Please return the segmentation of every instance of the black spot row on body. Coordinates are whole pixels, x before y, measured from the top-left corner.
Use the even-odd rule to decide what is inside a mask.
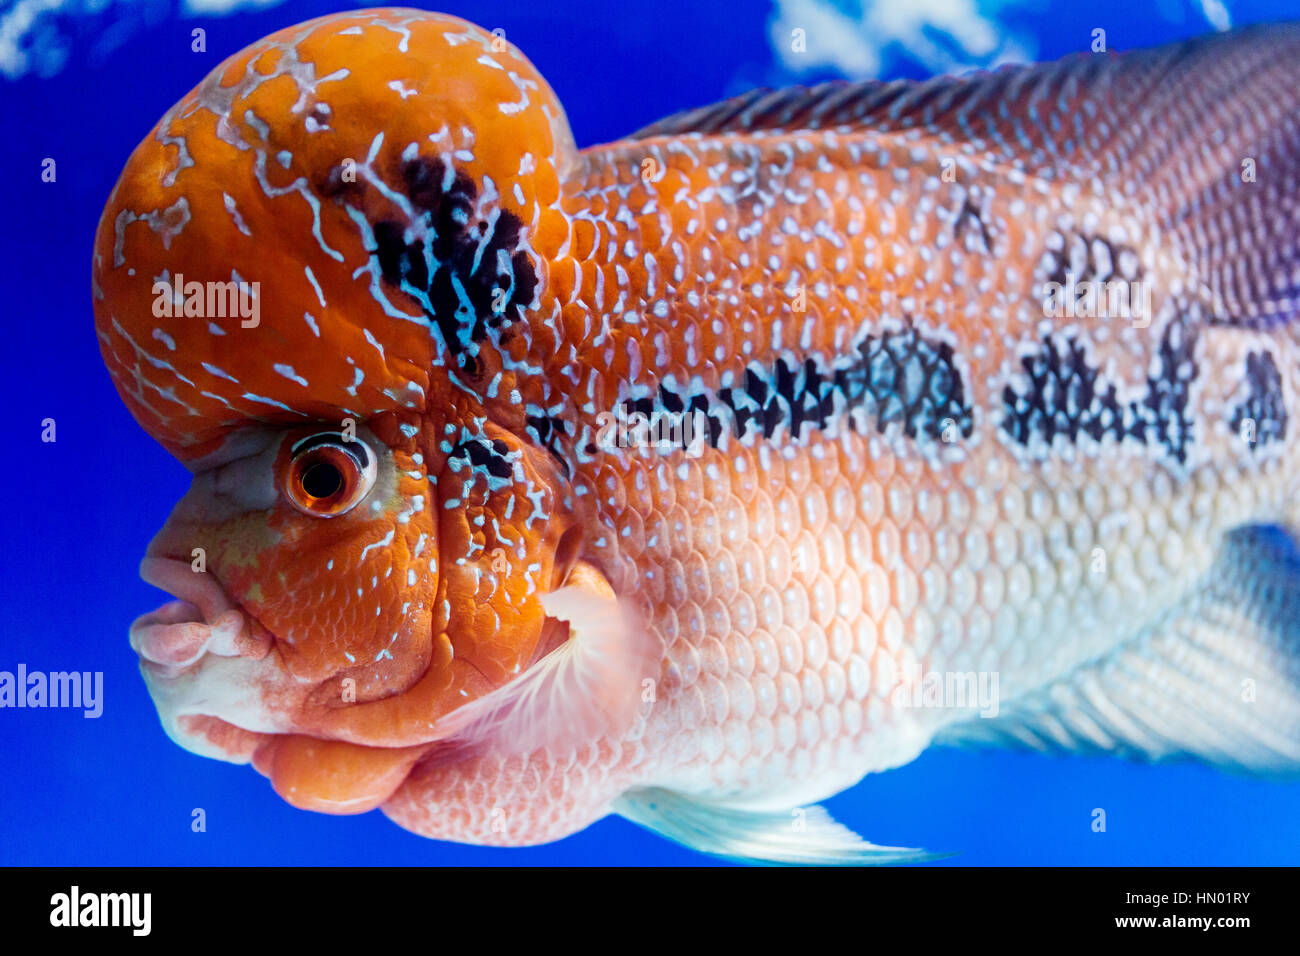
[[[1058,436],[1074,444],[1082,434],[1100,441],[1106,434],[1160,447],[1168,456],[1183,464],[1194,433],[1189,409],[1190,391],[1198,370],[1193,356],[1200,315],[1180,312],[1165,327],[1147,378],[1144,397],[1124,404],[1119,401],[1115,384],[1101,382],[1098,368],[1088,361],[1085,349],[1076,338],[1045,338],[1041,348],[1021,360],[1029,384],[1022,389],[1004,386],[1002,429],[1014,441],[1025,446],[1037,437],[1050,445]]]
[[[821,431],[829,425],[838,403],[844,413],[863,408],[879,433],[895,422],[908,438],[956,438],[948,429],[968,438],[973,431],[973,416],[950,344],[924,336],[910,323],[900,329],[865,337],[855,349],[854,361],[823,371],[813,359],[779,358],[767,368],[748,367],[741,385],[719,390],[714,400],[699,394],[687,398],[661,383],[656,394],[624,402],[624,416],[639,412],[649,420],[661,412],[705,417],[708,443],[717,447],[730,419],[730,432],[740,439],[752,432],[770,440],[783,425],[796,440],[805,426]]]
[[[1271,353],[1267,351],[1255,352],[1248,353],[1245,365],[1247,396],[1234,410],[1230,423],[1239,434],[1244,434],[1246,421],[1254,422],[1250,445],[1252,451],[1259,447],[1285,438],[1288,420],[1283,394],[1282,377]]]

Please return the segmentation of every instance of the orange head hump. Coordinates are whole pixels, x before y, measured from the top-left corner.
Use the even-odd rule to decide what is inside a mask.
[[[203,456],[232,430],[250,421],[284,424],[352,416],[361,419],[423,404],[433,366],[472,367],[485,312],[503,327],[532,304],[543,265],[523,237],[542,226],[574,149],[563,110],[536,69],[503,39],[455,18],[415,11],[375,10],[325,18],[278,32],[228,59],[171,110],[133,153],[105,210],[95,243],[95,314],[104,357],[124,400],[145,428],[183,461]]]

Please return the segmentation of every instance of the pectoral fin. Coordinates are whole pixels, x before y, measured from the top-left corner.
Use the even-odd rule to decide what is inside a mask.
[[[568,629],[565,640],[505,686],[455,711],[440,724],[448,740],[463,748],[525,753],[544,747],[577,749],[605,736],[617,737],[627,730],[641,709],[642,682],[658,675],[658,646],[653,636],[615,595],[603,575],[593,567],[581,561],[573,568],[566,586],[542,596],[541,601],[550,621]]]

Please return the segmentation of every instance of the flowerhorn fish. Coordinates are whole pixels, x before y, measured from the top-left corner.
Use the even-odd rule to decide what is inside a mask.
[[[446,15],[386,8],[324,17],[274,34],[227,60],[166,114],[130,157],[99,224],[92,265],[96,329],[114,385],[136,420],[193,474],[192,486],[147,549],[140,575],[177,598],[131,625],[130,639],[168,735],[194,753],[253,765],[291,805],[338,814],[380,808],[399,825],[430,838],[506,846],[556,841],[613,812],[705,852],[742,860],[805,863],[906,862],[926,852],[866,843],[815,805],[870,773],[904,765],[934,743],[1199,759],[1251,772],[1293,772],[1300,763],[1300,679],[1295,414],[1300,405],[1300,27],[1266,27],[1121,55],[1095,53],[964,77],[757,92],[671,117],[616,143],[577,150],[561,105],[543,78],[505,38]]]

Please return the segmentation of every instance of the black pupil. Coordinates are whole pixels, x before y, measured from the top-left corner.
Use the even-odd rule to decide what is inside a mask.
[[[303,489],[310,496],[320,499],[327,498],[338,492],[343,486],[343,477],[338,468],[329,462],[318,462],[309,466],[303,474],[301,481]]]

